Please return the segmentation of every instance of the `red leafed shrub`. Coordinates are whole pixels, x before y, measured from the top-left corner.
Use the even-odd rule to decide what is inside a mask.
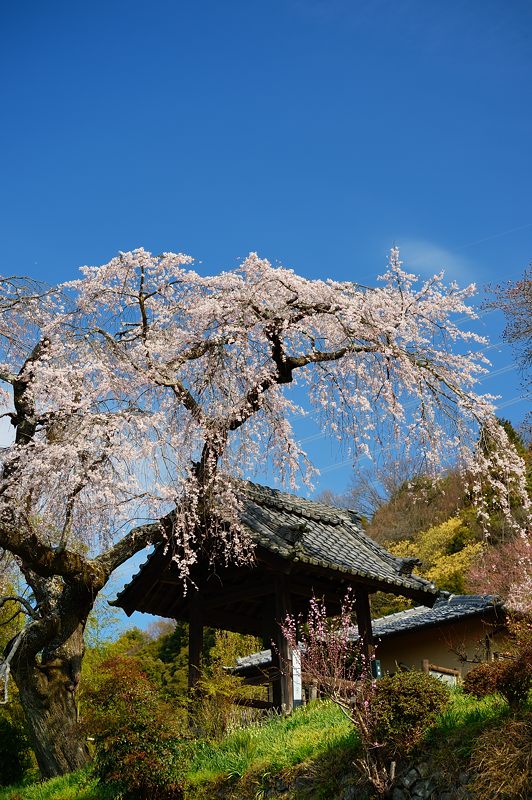
[[[511,709],[516,709],[521,707],[526,703],[529,691],[532,686],[532,662],[521,657],[513,661],[504,662],[504,668],[501,672],[498,683],[498,689],[508,702]]]
[[[465,692],[475,697],[480,699],[489,695],[499,692],[499,679],[506,666],[506,662],[501,661],[480,663],[471,669],[466,675],[463,682],[463,688]]]
[[[182,796],[182,780],[188,747],[182,736],[182,726],[176,720],[175,711],[161,700],[154,686],[132,658],[117,657],[102,664],[98,685],[90,691],[85,727],[95,741],[95,770],[101,781],[113,791],[115,796],[129,800],[176,800]]]
[[[519,654],[516,659],[480,664],[472,669],[466,676],[464,680],[464,690],[470,694],[480,698],[490,694],[499,693],[506,699],[510,707],[515,710],[521,707],[526,703],[529,691],[532,687],[532,660],[528,651]]]

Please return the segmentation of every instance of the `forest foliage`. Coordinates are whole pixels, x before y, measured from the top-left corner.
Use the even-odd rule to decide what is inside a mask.
[[[532,609],[532,555],[529,537],[508,527],[498,508],[491,503],[489,486],[484,485],[486,507],[492,508],[488,518],[480,525],[473,501],[470,476],[456,469],[450,469],[434,481],[421,474],[415,474],[392,485],[386,499],[380,498],[379,503],[367,525],[367,532],[397,556],[419,559],[414,572],[435,583],[438,588],[454,594],[475,593],[495,594],[514,605],[519,612]],[[532,442],[515,430],[507,420],[499,420],[501,425],[523,459],[526,467],[526,483],[528,494],[532,499]],[[372,601],[373,615],[379,616],[401,610],[412,605],[407,599],[378,593]],[[516,515],[527,513],[520,507],[520,498],[510,497]],[[336,500],[351,505],[350,492]],[[354,495],[362,490],[354,477]],[[409,469],[406,464],[402,475]]]

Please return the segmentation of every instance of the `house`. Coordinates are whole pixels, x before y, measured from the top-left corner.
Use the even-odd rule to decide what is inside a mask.
[[[451,595],[442,592],[432,607],[422,605],[373,620],[372,625],[375,654],[383,674],[401,670],[423,670],[431,673],[450,683],[457,683],[477,663],[499,657],[503,652],[506,633],[504,608],[496,597],[488,595]],[[269,683],[272,668],[271,649],[266,649],[260,652],[240,658],[232,669],[232,673],[245,679],[248,684]],[[353,628],[353,641],[358,638],[358,631]]]
[[[442,596],[431,608],[419,606],[374,620],[373,627],[376,644],[376,652],[383,671],[392,673],[398,669],[422,669],[439,673],[440,677],[449,676],[448,681],[459,680],[477,663],[494,659],[504,650],[504,641],[507,634],[505,613],[502,604],[497,597],[489,595],[448,595],[442,592]]]

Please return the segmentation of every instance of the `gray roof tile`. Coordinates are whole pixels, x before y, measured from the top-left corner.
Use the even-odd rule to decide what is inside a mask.
[[[242,497],[241,520],[255,544],[279,555],[284,559],[341,574],[362,578],[375,589],[380,588],[411,596],[426,597],[430,604],[439,592],[433,584],[405,569],[405,560],[394,556],[369,537],[362,529],[359,516],[352,510],[330,506],[247,481],[238,481],[238,489]],[[161,550],[159,545],[133,579],[118,595],[113,605],[129,607],[137,584],[142,581],[145,569],[153,557],[159,557]]]
[[[429,595],[437,592],[434,586],[424,579],[414,575],[400,573],[404,566],[403,560],[395,557],[369,537],[362,529],[359,516],[350,509],[336,508],[267,487],[248,482],[243,485],[244,500],[241,518],[255,542],[296,562],[306,563],[387,583],[396,587],[426,591]]]
[[[398,633],[450,622],[481,614],[491,609],[503,607],[497,597],[490,595],[450,595],[437,601],[432,608],[420,606],[373,620],[373,630],[376,637],[383,638]]]

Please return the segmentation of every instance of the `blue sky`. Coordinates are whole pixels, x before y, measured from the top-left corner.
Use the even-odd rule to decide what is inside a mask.
[[[73,277],[79,265],[104,263],[120,249],[183,250],[203,261],[206,271],[230,268],[251,249],[311,277],[330,277],[371,282],[383,268],[388,248],[396,242],[410,267],[424,274],[446,267],[448,276],[462,283],[476,281],[479,286],[519,276],[532,258],[532,7],[527,0],[396,1],[298,0],[247,1],[105,0],[0,3],[1,123],[0,130],[0,272],[29,274],[52,282]],[[498,313],[484,314],[478,324],[498,346],[490,349],[495,374],[484,383],[485,390],[501,394],[501,413],[518,423],[525,411],[509,347],[500,344],[502,321]],[[319,487],[344,488],[350,470],[322,440],[314,439],[308,449],[324,471]]]

